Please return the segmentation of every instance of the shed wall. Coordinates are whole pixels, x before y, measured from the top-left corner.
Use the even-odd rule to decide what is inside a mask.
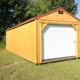
[[[13,29],[6,32],[6,37],[7,35],[6,40],[6,46],[7,50],[8,50],[22,57],[31,61],[35,63],[37,62],[37,61],[36,57],[37,59],[36,54],[36,28],[35,24],[36,26],[35,21],[32,21],[32,22],[24,24],[24,25],[18,27]]]
[[[75,21],[76,22],[70,21],[71,22],[63,21],[56,21],[52,20],[54,21],[48,20],[46,20],[42,19],[44,20],[38,19],[37,18],[36,25],[38,26],[37,29],[37,58],[38,56],[37,60],[38,58],[38,63],[42,63],[42,37],[41,33],[42,35],[42,30],[47,26],[45,25],[52,24],[65,25],[71,25],[74,29],[76,33],[75,32],[76,40],[76,47],[75,45],[76,49],[75,47],[76,51],[75,53],[76,57],[76,58],[80,57],[80,41],[79,43],[80,37],[80,26],[79,22]]]
[[[53,21],[53,20],[56,21],[61,21],[74,22],[80,22],[65,12],[62,13],[64,14],[58,14],[58,10],[57,12],[44,16],[38,19],[44,20],[48,20]]]
[[[80,58],[80,24],[79,22],[78,33],[78,45],[79,43],[78,48],[79,54],[78,55]]]

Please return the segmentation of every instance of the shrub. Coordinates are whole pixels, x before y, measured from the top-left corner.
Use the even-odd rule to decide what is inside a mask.
[[[6,41],[5,35],[0,42],[0,49],[5,49],[6,43],[5,39]]]

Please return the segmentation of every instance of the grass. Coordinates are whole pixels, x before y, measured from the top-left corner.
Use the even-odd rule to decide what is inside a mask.
[[[70,60],[58,62],[44,64],[38,65],[32,63],[16,55],[11,53],[4,49],[5,50],[0,50],[0,80],[79,80],[80,78],[80,59]]]
[[[5,49],[5,47],[6,43],[4,41],[0,41],[0,49]]]

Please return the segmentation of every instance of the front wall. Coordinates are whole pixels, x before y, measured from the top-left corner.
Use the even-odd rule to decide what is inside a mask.
[[[79,53],[78,55],[80,58],[80,24],[79,22],[78,33],[78,41],[79,47],[78,45],[79,49],[78,48]]]
[[[70,21],[75,22],[80,22],[74,18],[66,13],[67,12],[63,12],[63,14],[58,14],[58,11],[53,13],[40,18],[39,19],[45,20],[49,20],[53,21],[51,20],[58,21],[67,21],[70,22],[68,21],[72,22]]]
[[[6,32],[6,46],[8,50],[22,57],[31,61],[35,63],[37,62],[36,57],[36,38],[35,33],[36,35],[36,30],[35,21],[28,23],[23,25],[20,27],[15,28]]]
[[[54,21],[48,20],[42,20],[38,19],[37,22],[37,51],[38,55],[37,53],[38,59],[38,63],[42,63],[42,34],[41,36],[42,31],[45,27],[45,26],[49,24],[53,24],[66,25],[72,25],[72,26],[76,32],[76,57],[80,57],[80,54],[79,51],[80,53],[79,49],[80,45],[79,47],[79,28],[78,30],[79,26],[79,23],[75,21],[76,22],[73,22],[69,21],[71,22],[63,21],[56,21],[52,20]]]

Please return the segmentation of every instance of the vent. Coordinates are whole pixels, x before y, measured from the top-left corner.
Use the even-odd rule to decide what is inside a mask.
[[[58,14],[63,14],[63,11],[59,10],[58,9]]]

